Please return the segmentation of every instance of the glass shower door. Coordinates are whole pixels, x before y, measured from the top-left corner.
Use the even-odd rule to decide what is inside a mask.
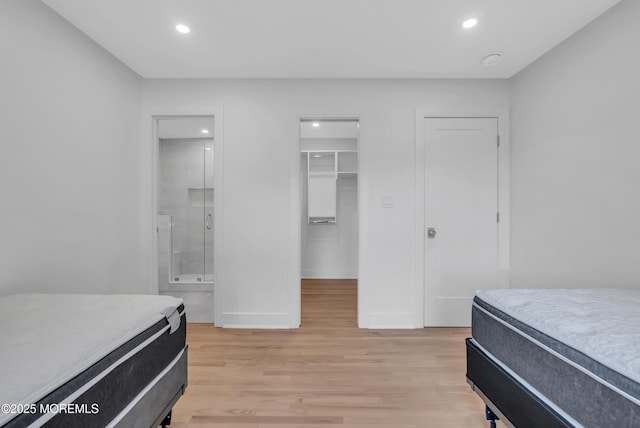
[[[170,242],[167,257],[168,263],[168,282],[175,284],[213,282],[213,193],[213,152],[214,148],[213,139],[198,137],[204,129],[212,129],[213,124],[204,123],[202,119],[162,119],[158,121],[159,149],[159,215],[169,217]],[[163,256],[159,254],[161,266]]]
[[[202,140],[194,144],[192,158],[194,167],[188,172],[191,176],[191,186],[188,190],[189,196],[188,241],[186,245],[187,259],[182,262],[181,274],[178,281],[188,280],[192,282],[213,282],[213,219],[214,199],[213,176],[213,152],[214,146],[212,140]]]
[[[203,213],[204,219],[204,225],[203,234],[204,238],[203,247],[203,263],[204,281],[209,282],[213,282],[214,278],[214,227],[214,185],[214,148],[213,141],[206,141],[204,144],[204,186],[205,208]]]

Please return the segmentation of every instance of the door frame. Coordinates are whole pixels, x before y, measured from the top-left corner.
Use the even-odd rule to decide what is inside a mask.
[[[493,118],[497,119],[500,142],[498,153],[498,211],[500,215],[498,226],[498,288],[509,288],[510,284],[509,274],[510,260],[510,155],[509,115],[507,110],[490,111],[473,114],[465,113],[435,113],[427,109],[417,108],[415,114],[415,204],[416,213],[415,222],[415,279],[414,291],[415,301],[415,324],[417,329],[425,326],[424,314],[426,290],[425,237],[426,232],[425,217],[425,139],[424,120],[428,118]]]
[[[300,170],[301,166],[300,127],[301,121],[311,121],[352,120],[359,122],[359,128],[357,146],[357,178],[358,236],[357,289],[357,306],[358,326],[362,328],[367,326],[368,320],[365,316],[367,312],[367,306],[366,281],[363,281],[363,264],[365,248],[363,244],[363,232],[366,228],[367,220],[366,212],[362,209],[366,191],[366,171],[363,153],[363,123],[361,114],[306,114],[296,116],[296,137],[293,154],[290,185],[291,199],[289,224],[291,225],[290,233],[291,239],[290,247],[292,252],[290,269],[292,287],[290,309],[291,307],[291,317],[290,328],[298,328],[301,324],[301,231],[302,223]]]
[[[147,115],[151,137],[150,139],[151,147],[151,259],[149,277],[151,281],[150,288],[151,294],[159,294],[158,283],[157,226],[159,173],[159,141],[157,133],[158,120],[165,119],[175,119],[199,117],[211,117],[214,121],[214,189],[214,281],[214,322],[217,327],[223,327],[223,292],[224,278],[223,273],[224,265],[222,261],[224,236],[223,223],[224,206],[223,202],[224,192],[223,168],[224,162],[223,117],[221,108],[199,112],[173,113],[152,113]]]

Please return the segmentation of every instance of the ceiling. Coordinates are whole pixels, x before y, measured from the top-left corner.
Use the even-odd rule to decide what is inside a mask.
[[[618,2],[617,0],[270,0],[41,0],[144,78],[509,78]],[[482,64],[482,59],[493,52],[501,54],[502,62],[488,67]],[[462,29],[461,22],[470,17],[477,17],[478,25],[471,29]],[[192,30],[187,36],[174,30],[177,23],[187,24]]]

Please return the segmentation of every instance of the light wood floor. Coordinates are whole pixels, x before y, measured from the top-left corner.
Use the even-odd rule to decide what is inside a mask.
[[[204,324],[189,324],[187,332],[189,347],[189,385],[185,394],[174,407],[172,427],[295,428],[365,428],[434,428],[439,427],[474,428],[487,427],[483,412],[484,405],[465,382],[465,363],[464,338],[469,335],[469,329],[449,328],[409,330],[361,330],[356,327],[356,281],[304,280],[303,285],[302,308],[302,328],[289,330],[248,330],[222,329]]]

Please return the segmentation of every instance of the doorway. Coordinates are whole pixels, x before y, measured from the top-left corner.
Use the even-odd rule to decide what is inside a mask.
[[[498,119],[494,117],[454,117],[450,118],[422,117],[424,129],[424,326],[470,326],[471,302],[476,289],[499,288],[500,211],[499,202],[499,152]]]
[[[162,294],[182,298],[189,314],[189,322],[214,322],[214,307],[213,294],[215,267],[214,258],[215,186],[214,182],[215,146],[215,126],[214,117],[204,116],[183,116],[179,117],[155,117],[156,161],[156,226],[158,292]]]
[[[301,291],[308,299],[320,294],[325,299],[340,301],[345,295],[350,295],[348,307],[341,306],[348,312],[357,312],[357,298],[352,297],[357,289],[359,251],[358,184],[358,156],[360,127],[359,120],[351,118],[345,119],[307,118],[299,120],[300,178],[300,265]],[[301,307],[303,324],[314,324],[312,309],[307,305]],[[353,326],[357,325],[357,317],[353,317]],[[345,289],[353,290],[345,293]]]

